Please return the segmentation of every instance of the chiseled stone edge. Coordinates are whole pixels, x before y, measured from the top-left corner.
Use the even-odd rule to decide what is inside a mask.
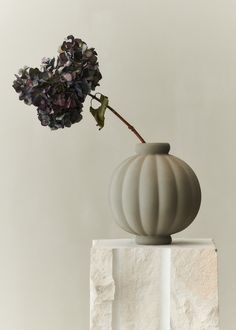
[[[112,303],[114,299],[115,289],[115,285],[112,274],[113,274],[113,249],[91,248],[91,252],[90,257],[91,257],[90,268],[90,330],[112,330]]]

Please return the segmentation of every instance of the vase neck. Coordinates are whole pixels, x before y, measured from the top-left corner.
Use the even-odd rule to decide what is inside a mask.
[[[168,154],[170,149],[170,144],[168,143],[140,143],[136,145],[135,149],[136,153],[141,155],[160,154]]]

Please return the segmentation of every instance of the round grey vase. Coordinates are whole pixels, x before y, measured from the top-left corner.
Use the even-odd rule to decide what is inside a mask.
[[[136,243],[141,244],[170,244],[172,240],[171,235],[183,230],[190,225],[196,216],[200,207],[201,199],[201,192],[198,180],[194,172],[185,162],[174,156],[169,154],[170,146],[168,143],[145,143],[136,145],[136,155],[122,162],[114,172],[110,187],[110,203],[117,223],[121,228],[130,233],[136,235]]]

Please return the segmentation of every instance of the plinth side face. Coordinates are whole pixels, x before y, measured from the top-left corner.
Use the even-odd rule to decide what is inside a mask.
[[[201,192],[198,180],[194,172],[185,162],[174,156],[168,154],[170,147],[168,143],[148,143],[136,145],[136,151],[138,154],[122,162],[114,172],[111,182],[110,189],[110,202],[117,224],[126,231],[139,236],[145,236],[146,239],[137,239],[138,243],[148,244],[148,239],[146,236],[151,236],[150,244],[155,244],[155,236],[163,238],[156,240],[157,244],[167,244],[171,242],[170,235],[180,231],[189,226],[196,216],[199,210],[201,201]],[[166,241],[163,237],[167,237]]]

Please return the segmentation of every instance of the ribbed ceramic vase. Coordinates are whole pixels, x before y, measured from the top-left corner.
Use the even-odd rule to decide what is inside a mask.
[[[118,166],[113,175],[110,187],[110,202],[117,224],[126,231],[135,235],[137,244],[171,244],[171,235],[183,230],[190,225],[196,216],[200,207],[201,199],[201,192],[198,180],[192,169],[182,160],[174,156],[169,154],[170,146],[168,143],[145,143],[136,145],[136,155],[127,159]]]

